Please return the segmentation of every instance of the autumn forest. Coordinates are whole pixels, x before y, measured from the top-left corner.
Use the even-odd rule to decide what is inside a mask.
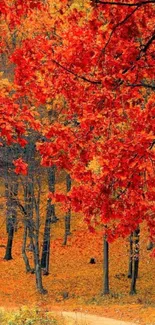
[[[91,324],[62,317],[62,311],[87,313],[123,321],[129,324],[151,325],[155,324],[155,185],[155,0],[150,0],[0,0],[0,229],[0,325],[48,325]],[[92,324],[100,325],[99,319]],[[111,325],[120,323],[106,323]]]

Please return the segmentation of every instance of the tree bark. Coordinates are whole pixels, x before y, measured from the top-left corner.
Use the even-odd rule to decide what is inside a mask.
[[[25,203],[24,208],[21,204],[20,206],[24,214],[24,227],[27,227],[28,234],[32,248],[34,261],[35,271],[36,286],[39,293],[44,294],[47,292],[43,287],[42,281],[42,277],[40,257],[39,239],[40,217],[40,198],[41,192],[40,173],[40,169],[37,169],[37,164],[35,160],[35,147],[33,143],[30,143],[25,149],[25,159],[29,165],[28,174],[25,181],[24,188],[24,197]],[[34,208],[35,210],[35,218],[34,215]],[[38,186],[38,192],[36,187]]]
[[[24,262],[25,262],[26,272],[34,273],[35,272],[31,269],[30,265],[29,260],[26,253],[26,247],[27,235],[28,229],[26,225],[24,225],[24,230],[23,239],[22,250],[22,254]]]
[[[132,232],[129,238],[130,247],[129,252],[129,261],[128,274],[128,278],[132,278],[132,268],[133,264],[132,266],[133,251],[133,241],[132,240],[133,234]]]
[[[56,168],[57,167],[53,166],[49,168],[48,171],[48,187],[50,192],[54,194],[55,192],[56,175]],[[53,204],[51,204],[51,223],[55,223],[59,220],[56,215],[55,212],[55,205]]]
[[[51,222],[51,200],[49,199],[47,203],[47,210],[45,224],[44,232],[43,245],[41,261],[41,266],[43,270],[43,274],[46,275],[50,274],[49,273],[49,265],[50,247],[50,240]]]
[[[18,183],[17,178],[15,175],[10,181],[9,179],[7,184],[5,184],[6,188],[7,205],[6,220],[7,229],[8,237],[5,255],[4,258],[6,260],[11,260],[12,258],[12,250],[14,234],[16,228],[17,218],[17,207],[16,200],[13,198],[16,198],[18,193]]]
[[[70,232],[71,226],[71,209],[69,209],[65,217],[65,229],[64,240],[63,245],[66,245],[67,243],[68,236],[72,233]],[[69,174],[67,174],[66,179],[66,185],[67,191],[68,193],[71,189],[71,178]]]
[[[133,265],[132,267],[133,269],[131,282],[130,295],[132,295],[136,294],[136,281],[138,276],[139,262],[139,241],[140,231],[139,226],[133,233],[133,256],[132,261]]]
[[[39,206],[40,202],[35,200],[35,205],[36,219],[35,226],[34,239],[35,243],[34,247],[35,265],[36,284],[38,291],[42,294],[46,294],[47,292],[48,291],[44,289],[42,281],[42,275],[41,264],[39,250],[40,252],[39,245],[39,237],[40,219]]]
[[[8,232],[8,238],[7,243],[6,250],[5,254],[4,259],[7,260],[7,261],[12,259],[12,248],[14,233],[14,229],[13,225],[10,225]]]
[[[58,219],[55,214],[55,206],[54,204],[50,204],[52,203],[51,199],[48,199],[47,202],[46,218],[45,223],[44,231],[43,244],[41,262],[41,268],[43,269],[43,273],[44,275],[48,275],[49,273],[49,267],[50,249],[50,239],[51,227],[51,223],[53,223],[57,222]],[[52,166],[52,167],[48,169],[48,190],[54,194],[55,190],[55,170],[56,172],[55,166]]]
[[[41,264],[39,256],[39,249],[38,234],[36,234],[35,237],[35,270],[36,280],[36,284],[38,291],[42,294],[46,294],[47,292],[48,291],[43,288],[42,278],[41,265]]]
[[[103,242],[103,293],[101,294],[105,295],[110,293],[109,286],[109,244],[105,236],[104,235]]]

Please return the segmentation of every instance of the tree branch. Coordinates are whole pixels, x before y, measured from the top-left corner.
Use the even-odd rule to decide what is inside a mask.
[[[140,87],[149,88],[153,90],[155,90],[155,84],[153,85],[144,83],[140,83],[138,84],[128,84],[125,86],[130,87]]]
[[[144,53],[148,50],[149,47],[155,39],[155,30],[154,33],[152,36],[148,41],[143,47],[141,51],[141,52],[145,52]]]
[[[56,65],[60,67],[64,70],[73,75],[79,79],[81,79],[87,82],[94,84],[101,84],[101,81],[99,80],[91,80],[83,76],[80,76],[76,74],[76,73],[69,69],[65,67],[55,60],[52,61],[56,64]]]
[[[149,149],[151,150],[153,148],[155,144],[155,140],[154,140],[151,145]]]
[[[154,0],[151,0],[139,2],[133,3],[121,2],[113,1],[115,2],[108,1],[104,1],[96,0],[96,4],[97,3],[105,5],[115,5],[122,6],[135,7],[139,7],[143,5],[152,4],[150,3],[154,4],[155,2]]]
[[[105,51],[110,42],[111,39],[117,28],[126,23],[131,16],[137,11],[138,7],[136,5],[136,8],[135,8],[128,14],[126,16],[123,20],[116,24],[111,32],[109,37],[104,47],[101,51],[99,56],[97,65],[99,64],[101,59],[102,55]]]

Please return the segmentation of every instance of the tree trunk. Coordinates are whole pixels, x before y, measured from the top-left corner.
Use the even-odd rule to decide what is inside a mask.
[[[8,238],[7,243],[6,250],[4,258],[6,260],[11,260],[12,258],[12,248],[14,233],[14,226],[12,225],[11,224],[8,230]]]
[[[132,295],[136,294],[136,281],[138,276],[139,260],[139,241],[140,231],[139,226],[133,233],[133,255],[132,262],[133,266],[132,267],[133,269],[131,282],[130,295]]]
[[[65,217],[65,229],[64,240],[63,245],[67,245],[67,240],[69,235],[71,234],[70,229],[70,224],[71,214],[71,210],[69,209]]]
[[[128,274],[128,278],[132,278],[132,265],[133,251],[133,241],[132,240],[133,234],[132,232],[129,238],[130,247],[129,252],[129,261]]]
[[[104,276],[103,277],[103,295],[108,294],[109,294],[110,290],[109,289],[109,244],[105,236],[104,235],[103,242],[103,272]]]
[[[24,230],[23,239],[22,250],[22,254],[24,262],[25,262],[26,272],[34,273],[35,272],[31,269],[30,265],[29,260],[26,253],[26,248],[27,234],[28,230],[26,225],[24,225]]]
[[[7,204],[6,221],[8,237],[5,255],[4,258],[6,260],[11,260],[12,258],[12,250],[14,234],[16,228],[17,218],[17,204],[15,198],[17,197],[18,191],[18,186],[17,177],[11,177],[13,178],[9,181],[8,179],[8,182],[12,182],[11,184],[7,183],[6,185],[5,183],[6,189]]]
[[[57,167],[53,166],[49,168],[48,171],[48,185],[49,191],[53,193],[54,195],[55,191],[56,173],[56,168]],[[56,215],[55,212],[55,205],[53,204],[51,204],[51,223],[55,223],[59,220]]]
[[[56,223],[58,219],[55,214],[55,205],[50,203],[52,202],[51,199],[48,199],[47,204],[46,218],[45,222],[44,233],[43,244],[41,262],[41,268],[43,269],[43,273],[44,275],[48,275],[49,273],[49,266],[50,248],[50,241],[51,223]],[[54,194],[55,190],[55,166],[52,166],[52,167],[48,169],[48,190]]]
[[[39,256],[39,247],[38,236],[36,233],[35,240],[35,272],[36,280],[36,284],[38,291],[42,294],[46,294],[47,292],[48,291],[43,288],[42,278],[41,265],[41,264]]]
[[[70,232],[71,224],[71,209],[69,209],[65,217],[65,229],[64,240],[63,245],[66,245],[67,243],[68,236],[72,233]],[[71,178],[69,174],[67,174],[66,179],[66,185],[67,191],[68,193],[71,189]]]
[[[26,190],[25,195],[26,201],[26,216],[27,214],[26,223],[27,225],[29,230],[29,234],[31,245],[33,249],[33,253],[35,269],[36,286],[39,293],[44,294],[48,292],[43,288],[42,279],[41,263],[40,258],[39,238],[40,218],[40,200],[41,190],[40,175],[40,171],[37,167],[35,163],[35,147],[33,143],[27,148],[27,157],[29,165],[29,169],[28,173]],[[36,184],[38,188],[38,194],[36,194],[35,181],[36,179]],[[35,219],[34,216],[34,207],[35,209]]]
[[[44,232],[43,245],[41,261],[41,266],[43,270],[43,274],[46,275],[50,274],[49,273],[49,265],[50,247],[50,240],[51,222],[51,200],[49,199],[47,203],[47,210],[45,224]]]
[[[34,244],[33,240],[34,234],[33,236],[34,228],[33,214],[34,206],[34,198],[33,200],[34,192],[34,185],[33,176],[35,168],[35,149],[33,143],[29,143],[25,148],[25,159],[29,165],[28,175],[25,179],[24,186],[24,209],[25,213],[24,218],[24,232],[23,237],[22,254],[24,261],[26,269],[26,272],[29,272],[34,273],[34,269],[31,268],[30,265],[28,258],[26,254],[26,247],[27,237],[29,237],[32,249],[33,255],[34,253]],[[34,260],[34,264],[35,266],[35,262]]]
[[[39,235],[40,219],[39,208],[39,204],[35,204],[36,216],[35,230],[34,237],[35,243],[34,248],[35,248],[34,252],[35,260],[35,268],[36,284],[38,291],[42,294],[46,294],[47,292],[48,291],[43,288],[42,277],[41,263],[39,255]]]

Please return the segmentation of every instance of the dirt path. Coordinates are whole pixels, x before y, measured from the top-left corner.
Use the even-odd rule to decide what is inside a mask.
[[[115,320],[110,318],[100,317],[100,316],[83,313],[77,312],[71,312],[63,311],[61,312],[57,312],[57,313],[65,318],[65,320],[68,319],[68,325],[72,324],[90,325],[136,325],[135,323],[120,321],[122,320]],[[74,322],[71,321],[75,320],[74,321]]]

